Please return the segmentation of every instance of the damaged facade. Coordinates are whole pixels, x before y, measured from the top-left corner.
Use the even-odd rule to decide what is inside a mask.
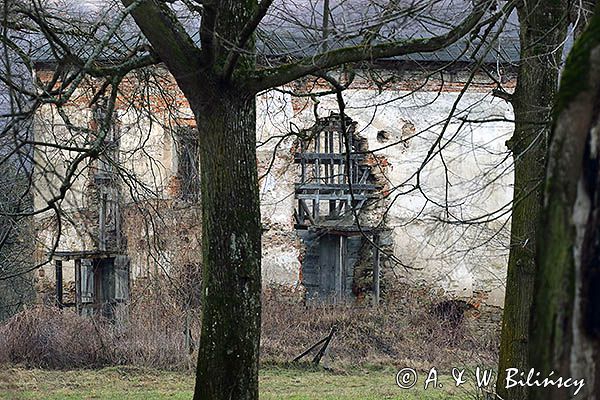
[[[323,299],[336,302],[345,300],[358,291],[357,277],[362,259],[369,248],[372,260],[372,277],[371,290],[374,295],[374,302],[378,304],[380,292],[379,279],[380,275],[379,238],[380,227],[365,225],[365,206],[368,200],[377,199],[377,191],[383,188],[375,183],[371,166],[366,162],[368,150],[362,137],[356,134],[356,124],[349,118],[334,113],[328,117],[318,119],[313,127],[305,131],[305,137],[301,137],[294,158],[295,163],[300,165],[300,180],[294,185],[297,207],[294,211],[295,225],[304,247],[304,252],[301,258],[301,283],[306,289],[308,299]]]
[[[336,96],[309,96],[327,87],[324,82],[306,80],[259,96],[257,109],[257,161],[259,169],[263,229],[262,282],[290,287],[302,298],[335,301],[377,302],[396,284],[425,284],[451,297],[480,301],[501,307],[508,250],[508,217],[502,212],[512,200],[511,166],[504,143],[512,133],[511,105],[490,95],[497,83],[480,73],[465,93],[460,93],[469,73],[465,70],[446,71],[434,79],[423,69],[380,69],[379,74],[394,78],[380,88],[365,79],[358,79],[344,92],[346,118],[341,119]],[[169,76],[159,69],[161,91],[133,77],[128,83],[129,95],[119,99],[104,150],[99,159],[83,166],[61,207],[60,224],[51,210],[38,217],[38,261],[54,249],[54,268],[44,267],[38,274],[53,284],[56,278],[76,293],[59,293],[60,284],[52,291],[61,305],[75,305],[80,312],[110,315],[129,298],[131,283],[155,274],[198,269],[201,257],[200,188],[196,132],[192,112]],[[36,118],[36,134],[40,141],[52,137],[56,142],[82,145],[95,137],[104,105],[102,101],[90,102],[100,85],[91,81],[72,108],[72,120],[89,129],[83,134],[71,132],[48,106]],[[36,154],[38,189],[34,202],[39,210],[59,191],[65,164],[75,154],[63,148],[50,148],[43,154]],[[488,214],[498,216],[478,224],[458,224],[458,219],[467,221]],[[135,104],[143,92],[148,104]],[[513,77],[508,77],[504,87],[514,85]],[[38,65],[39,74],[44,79],[44,65]],[[454,117],[446,124],[447,117],[454,111]]]
[[[367,81],[356,82],[345,92],[346,112],[361,147],[352,149],[353,156],[366,155],[361,162],[371,167],[366,182],[372,186],[356,186],[353,193],[367,195],[358,218],[367,235],[348,236],[351,256],[353,267],[346,275],[345,286],[337,284],[353,299],[373,301],[378,286],[383,297],[400,284],[421,285],[438,289],[440,295],[471,300],[474,304],[501,306],[503,301],[505,270],[508,253],[509,225],[506,210],[512,199],[511,161],[504,143],[512,133],[512,110],[509,104],[490,95],[495,84],[479,74],[466,93],[460,94],[469,73],[460,70],[444,74],[443,79],[415,80],[413,71],[384,71],[400,78],[382,92]],[[290,232],[289,211],[299,200],[290,196],[302,180],[302,168],[293,142],[289,154],[278,148],[272,137],[285,134],[288,125],[298,126],[299,132],[317,126],[315,113],[324,120],[338,112],[336,96],[321,97],[317,104],[309,98],[294,98],[276,94],[263,99],[261,103],[286,112],[263,116],[264,127],[259,131],[259,164],[262,172],[273,163],[262,182],[263,223],[269,228],[263,236],[263,278],[268,281],[285,282],[291,285],[302,282],[309,293],[311,284],[321,279],[314,276],[322,259],[318,245],[311,245],[310,236],[328,231],[340,234],[330,225],[341,227],[351,222],[330,217],[329,199],[323,195],[319,211],[327,215],[318,228],[297,232],[302,239],[293,248],[284,240]],[[378,240],[380,273],[375,273],[373,247],[366,238]],[[430,153],[443,128],[445,137],[437,146],[443,149],[442,157]],[[455,117],[444,129],[444,122],[460,97]],[[452,217],[476,223],[452,223]],[[515,82],[512,77],[505,82],[506,88]],[[305,207],[297,203],[296,215]],[[276,150],[278,156],[272,161],[271,153]],[[290,165],[294,160],[296,168],[290,172]],[[303,275],[297,279],[297,268]],[[324,166],[320,166],[322,179]]]

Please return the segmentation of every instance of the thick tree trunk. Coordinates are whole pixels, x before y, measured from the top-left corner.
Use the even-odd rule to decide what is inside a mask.
[[[566,35],[566,5],[565,1],[542,0],[530,2],[524,2],[519,6],[521,61],[519,66],[517,86],[513,98],[515,121],[515,132],[508,144],[513,152],[515,169],[510,251],[507,278],[498,375],[497,393],[505,399],[518,400],[527,398],[527,387],[512,387],[509,392],[505,389],[506,368],[526,369],[528,364],[527,352],[529,339],[529,325],[535,275],[535,255],[536,237],[542,204],[542,185],[547,147],[547,140],[550,130],[551,111],[558,85],[559,68],[562,44]]]
[[[258,353],[260,333],[261,249],[261,228],[255,144],[255,95],[242,92],[233,88],[215,83],[213,96],[206,87],[199,89],[200,97],[191,102],[197,119],[200,136],[200,146],[203,223],[203,313],[196,384],[194,399],[258,399]]]
[[[563,76],[550,150],[546,181],[545,207],[537,258],[538,264],[531,331],[530,353],[531,365],[545,377],[554,370],[554,377],[585,379],[585,383],[577,398],[593,399],[600,398],[600,178],[600,5],[586,32],[577,42],[570,56]],[[551,386],[532,390],[530,399],[569,399],[577,387],[568,389]]]
[[[253,20],[258,23],[258,0],[227,0],[202,2],[202,18],[200,30],[201,49],[197,47],[171,9],[163,0],[148,0],[133,7],[132,14],[137,24],[174,77],[188,101],[196,119],[199,135],[201,182],[201,200],[203,216],[203,313],[194,399],[253,400],[258,398],[258,365],[260,332],[261,254],[261,227],[255,142],[256,138],[255,93],[241,89],[245,82],[237,76],[247,77],[255,71]],[[122,0],[126,6],[134,6],[133,0]],[[236,47],[242,47],[245,51],[235,56]]]

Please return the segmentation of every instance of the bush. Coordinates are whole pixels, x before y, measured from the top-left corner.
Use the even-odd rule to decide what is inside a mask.
[[[64,312],[55,308],[40,306],[25,310],[8,320],[0,329],[0,358],[13,363],[23,364],[30,367],[53,368],[66,368],[90,366],[97,365],[102,358],[102,348],[101,341],[97,334],[93,320],[76,315],[71,312]]]
[[[471,365],[478,364],[488,365],[496,363],[499,326],[489,326],[485,329],[478,325],[478,314],[468,315],[464,322],[456,327],[452,320],[445,321],[430,311],[433,304],[440,300],[425,290],[417,290],[404,287],[401,299],[389,300],[378,307],[349,305],[305,305],[301,303],[291,304],[276,294],[267,292],[263,306],[261,353],[261,362],[272,363],[289,362],[329,333],[332,326],[336,326],[337,330],[330,344],[329,359],[341,365],[378,365],[389,366],[398,365],[428,368],[434,365],[439,368],[452,367],[459,363]],[[310,361],[313,353],[305,358]]]
[[[441,319],[430,309],[440,300],[427,291],[403,288],[399,296],[389,296],[387,302],[378,307],[349,305],[306,305],[299,294],[277,288],[268,288],[264,291],[261,346],[261,363],[287,363],[329,333],[334,325],[337,329],[324,362],[341,366],[411,366],[415,368],[445,368],[459,365],[492,364],[496,362],[498,343],[498,326],[492,325],[488,330],[472,326],[478,319],[469,316],[459,325]],[[61,369],[118,365],[131,365],[164,369],[194,369],[197,354],[187,345],[199,340],[199,310],[182,311],[176,300],[160,291],[148,291],[144,293],[136,293],[127,313],[112,322],[101,319],[78,316],[74,311],[40,306],[28,309],[16,315],[0,326],[0,362],[23,364],[29,367]],[[191,342],[186,340],[184,329],[186,318],[191,332]],[[312,360],[313,353],[305,359]]]
[[[30,367],[64,369],[118,365],[132,365],[165,369],[186,369],[192,366],[195,355],[186,350],[182,315],[175,313],[169,313],[146,300],[132,305],[127,315],[110,322],[104,319],[79,316],[72,309],[60,310],[54,307],[42,306],[27,309],[10,319],[0,327],[0,362],[24,365]]]

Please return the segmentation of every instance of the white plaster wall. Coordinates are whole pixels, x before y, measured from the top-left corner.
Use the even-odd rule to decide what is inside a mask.
[[[295,206],[294,193],[294,184],[297,174],[296,167],[293,162],[293,156],[291,149],[295,137],[290,136],[290,123],[293,119],[292,103],[290,97],[277,92],[272,91],[257,100],[257,154],[259,169],[261,205],[262,225],[266,230],[263,236],[262,259],[262,273],[264,282],[291,285],[297,284],[299,280],[300,264],[299,258],[301,244],[294,231],[293,211]]]
[[[148,198],[162,198],[166,196],[165,190],[168,184],[168,179],[174,174],[173,153],[173,136],[160,120],[160,116],[151,119],[142,115],[136,110],[130,110],[119,113],[120,129],[120,161],[129,172],[133,174],[125,183],[126,189],[122,191],[126,202]]]
[[[501,305],[503,298],[509,227],[506,212],[512,196],[512,174],[511,161],[504,143],[512,134],[512,122],[462,123],[460,118],[477,121],[512,119],[512,111],[508,104],[485,93],[466,93],[456,105],[459,93],[385,91],[380,94],[373,90],[360,89],[345,91],[346,113],[358,123],[357,130],[368,139],[369,149],[386,157],[390,164],[387,170],[390,188],[396,188],[381,205],[390,208],[386,226],[393,228],[394,254],[405,264],[418,270],[408,272],[399,266],[394,267],[395,274],[409,280],[424,281],[438,285],[451,295],[470,297],[474,291],[489,291],[489,303]],[[262,180],[263,222],[277,225],[280,230],[292,229],[293,183],[299,175],[290,154],[291,142],[285,140],[277,151],[272,173]],[[259,140],[284,134],[294,127],[307,128],[314,123],[312,104],[308,103],[303,111],[293,115],[290,97],[277,93],[268,101],[261,99],[258,110]],[[264,240],[263,276],[267,279],[292,283],[296,280],[299,250],[296,246],[274,247]],[[454,107],[455,118],[451,119],[441,140],[443,159],[438,155],[421,167]],[[319,99],[318,111],[321,117],[338,110],[334,96]],[[492,212],[493,220],[482,224],[450,224],[441,222],[439,218],[455,220],[481,219]],[[259,151],[259,166],[275,148],[272,144]],[[390,139],[382,144],[377,139],[377,132],[382,130],[390,133]],[[446,176],[444,162],[448,170],[448,215],[445,214],[446,194]],[[415,174],[420,168],[420,190],[409,191],[418,183]],[[406,124],[414,124],[415,137],[407,139],[410,134]],[[278,115],[274,115],[268,104],[277,105]],[[406,143],[389,145],[406,138]]]
[[[88,163],[86,159],[78,165],[70,188],[65,194],[64,199],[59,201],[57,205],[61,211],[61,227],[60,236],[57,228],[55,211],[51,210],[35,215],[38,221],[37,230],[38,234],[36,243],[38,247],[39,261],[46,258],[46,253],[52,249],[58,240],[56,250],[60,251],[73,250],[92,250],[92,245],[86,225],[80,221],[73,222],[69,218],[71,212],[84,209],[88,206],[85,191],[88,176],[87,169]],[[60,196],[60,189],[72,161],[82,153],[48,146],[36,148],[34,154],[35,166],[33,192],[34,206],[36,210],[42,210],[48,207],[48,202]],[[47,105],[42,107],[36,116],[34,123],[35,139],[40,142],[46,142],[65,147],[83,147],[88,139],[85,133],[67,129],[63,119],[59,115],[54,107]],[[91,113],[87,110],[76,107],[65,107],[64,111],[69,115],[70,122],[75,126],[87,127]],[[70,278],[73,274],[70,267],[66,266],[65,271],[65,278]]]
[[[120,125],[120,161],[129,174],[122,191],[123,201],[128,202],[149,198],[163,197],[167,180],[172,173],[171,157],[172,141],[171,137],[160,124],[142,116],[134,109],[116,111]],[[97,232],[87,226],[84,217],[78,213],[89,207],[89,199],[86,195],[87,187],[91,175],[89,158],[80,163],[74,175],[72,185],[58,205],[61,211],[61,230],[56,251],[76,251],[95,250],[92,238],[97,236]],[[36,163],[34,193],[34,206],[37,211],[47,207],[48,201],[59,195],[68,168],[81,153],[53,147],[42,147],[35,152]],[[35,125],[35,136],[37,141],[73,147],[85,147],[89,139],[86,133],[68,130],[54,107],[44,106],[36,116]],[[54,211],[48,211],[36,216],[38,220],[38,243],[40,251],[45,253],[53,248],[58,234]],[[90,109],[72,106],[64,109],[74,127],[88,128],[92,116]]]
[[[34,193],[34,208],[41,209],[47,206],[47,202],[59,195],[60,189],[72,160],[80,154],[79,152],[60,149],[56,147],[44,146],[35,151],[34,158],[36,163]],[[34,123],[35,136],[37,141],[46,142],[60,146],[76,148],[83,147],[87,139],[86,134],[69,130],[53,106],[45,105],[36,116]],[[66,194],[61,206],[65,208],[73,209],[85,207],[84,189],[86,180],[82,172],[88,164],[82,162],[77,170],[70,189]],[[87,127],[87,123],[90,113],[73,107],[65,110],[68,114],[73,125]]]
[[[404,263],[418,270],[407,271],[398,266],[387,266],[387,276],[436,284],[449,293],[466,297],[477,291],[489,291],[491,304],[501,304],[508,250],[508,223],[506,213],[487,223],[467,225],[452,225],[440,222],[438,218],[449,218],[443,207],[447,192],[450,215],[463,219],[477,218],[508,205],[512,197],[512,168],[504,143],[513,132],[510,122],[462,123],[459,118],[452,118],[440,143],[443,148],[443,163],[438,154],[420,172],[420,190],[411,190],[417,182],[414,174],[421,166],[453,108],[455,117],[477,120],[513,119],[509,105],[484,93],[467,93],[457,105],[458,93],[385,91],[380,94],[376,90],[354,89],[345,92],[346,113],[358,123],[357,130],[368,139],[369,148],[388,160],[387,176],[390,188],[395,188],[381,205],[390,208],[386,223],[393,231],[394,254]],[[259,167],[262,221],[266,230],[263,239],[263,281],[292,285],[299,283],[301,245],[293,229],[294,183],[298,178],[298,170],[293,161],[292,149],[295,138],[289,133],[314,125],[313,107],[310,98],[301,112],[288,94],[272,91],[257,100],[257,160]],[[167,197],[165,189],[174,171],[172,134],[162,124],[142,117],[134,110],[121,111],[121,161],[140,181],[133,191],[142,195],[142,184],[161,198]],[[84,250],[88,247],[76,224],[65,229],[59,250]],[[42,173],[38,186],[42,190],[36,198],[36,206],[40,207],[56,187],[60,174]],[[50,109],[41,114],[39,133],[45,135],[60,135],[61,127],[53,124],[57,119]],[[66,202],[76,208],[85,207],[82,176],[76,183]],[[320,98],[318,112],[322,117],[338,110],[334,96]],[[62,166],[73,155],[50,151],[41,162]],[[383,143],[377,140],[377,131],[389,132],[390,139]],[[51,243],[52,233],[41,232],[42,241]],[[77,112],[82,124],[90,114]],[[168,120],[163,116],[156,116],[157,121]],[[444,163],[448,168],[448,187]],[[41,128],[49,123],[54,129]]]

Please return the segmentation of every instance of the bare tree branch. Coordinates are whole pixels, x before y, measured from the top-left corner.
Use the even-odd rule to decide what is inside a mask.
[[[431,37],[397,41],[377,44],[362,44],[351,47],[346,47],[325,52],[314,56],[306,57],[296,62],[272,68],[257,71],[252,80],[245,85],[251,90],[257,92],[270,88],[283,85],[301,77],[315,72],[329,69],[343,64],[381,58],[395,57],[408,54],[434,52],[454,43],[474,29],[488,9],[492,2],[488,0],[484,0],[476,5],[470,15],[454,28],[443,35]]]
[[[186,32],[184,27],[167,5],[157,0],[142,1],[136,0],[122,0],[123,4],[127,7],[137,2],[141,3],[132,10],[131,14],[144,35],[153,47],[160,58],[168,67],[178,81],[190,81],[196,77],[201,66],[201,56],[200,51]]]
[[[236,49],[243,49],[255,31],[259,24],[265,16],[269,8],[274,0],[263,0],[259,5],[258,9],[254,17],[248,21],[242,30],[236,44],[236,48],[230,52],[225,62],[223,76],[227,79],[232,75],[240,55],[240,52]]]

